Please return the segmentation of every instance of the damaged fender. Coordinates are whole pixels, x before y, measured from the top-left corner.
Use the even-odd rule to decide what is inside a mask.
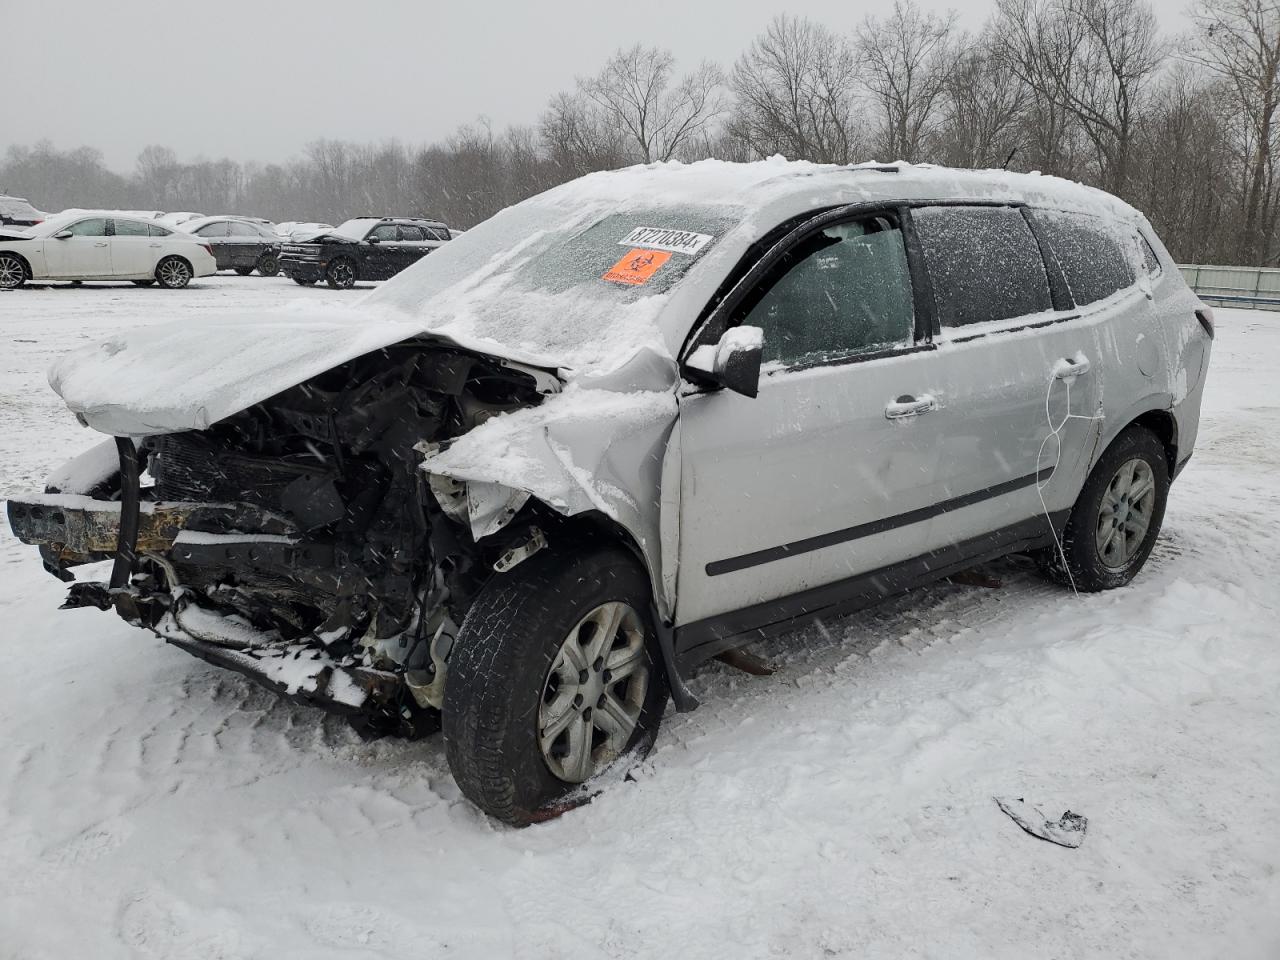
[[[511,520],[530,496],[566,517],[596,512],[610,518],[634,540],[647,567],[660,615],[669,619],[673,611],[672,575],[664,569],[664,558],[674,557],[674,544],[662,545],[661,509],[664,463],[677,414],[675,391],[679,373],[673,359],[646,346],[613,372],[580,380],[538,406],[495,417],[424,458],[422,466],[443,509],[459,518],[464,508],[473,537],[478,540],[497,532]]]

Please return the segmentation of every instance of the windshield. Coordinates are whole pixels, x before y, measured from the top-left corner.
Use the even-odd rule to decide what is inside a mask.
[[[617,202],[564,204],[537,198],[506,210],[452,240],[369,296],[367,303],[391,306],[421,318],[430,330],[471,340],[487,340],[571,367],[595,365],[612,357],[624,359],[642,344],[660,341],[656,320],[668,292],[743,216],[741,207],[726,205],[636,206],[623,212]]]
[[[378,221],[368,218],[355,218],[347,221],[328,232],[355,241],[362,241],[370,230]]]

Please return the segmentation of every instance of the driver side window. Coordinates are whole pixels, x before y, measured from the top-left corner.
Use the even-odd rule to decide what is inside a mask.
[[[397,241],[398,231],[396,224],[384,224],[376,227],[369,235],[370,238],[376,238],[382,242]]]
[[[776,361],[788,366],[836,359],[908,345],[914,340],[914,314],[911,282],[901,228],[895,217],[884,215],[829,226],[798,242],[764,279],[739,322],[764,329],[764,362]]]
[[[103,218],[92,218],[77,222],[67,228],[74,236],[83,237],[105,237],[107,233],[107,220]]]

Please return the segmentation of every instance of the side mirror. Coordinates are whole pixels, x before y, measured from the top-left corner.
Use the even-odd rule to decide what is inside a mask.
[[[695,378],[709,381],[750,398],[757,397],[764,336],[761,327],[741,326],[727,330],[715,346],[705,345],[696,348],[686,360],[685,370]]]
[[[74,236],[71,230],[67,229],[59,231],[53,235],[53,239],[63,240],[68,239]]]
[[[375,235],[372,235],[366,238],[368,243],[373,244],[377,244],[381,242],[381,238]]]

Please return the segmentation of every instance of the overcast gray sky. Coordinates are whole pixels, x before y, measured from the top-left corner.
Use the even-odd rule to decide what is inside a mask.
[[[549,95],[571,86],[576,75],[593,72],[615,48],[637,42],[670,48],[684,67],[706,57],[727,66],[777,12],[808,16],[840,31],[849,30],[869,12],[883,13],[890,4],[840,0],[701,0],[553,0],[549,2],[485,2],[481,0],[202,0],[2,0],[6,36],[0,57],[9,86],[0,122],[0,148],[50,137],[60,149],[88,144],[102,149],[111,167],[130,171],[141,148],[154,142],[175,148],[181,158],[229,156],[237,160],[281,161],[297,153],[308,140],[323,137],[363,141],[393,138],[416,144],[445,137],[462,123],[487,115],[497,125],[535,122]],[[957,9],[965,26],[978,28],[993,7],[989,0],[920,0],[928,9]],[[1183,30],[1185,0],[1153,0],[1166,31]]]

